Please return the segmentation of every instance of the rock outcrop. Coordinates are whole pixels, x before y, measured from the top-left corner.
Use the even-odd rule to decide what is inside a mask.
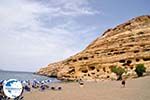
[[[80,78],[87,80],[107,78],[114,78],[115,74],[111,72],[111,68],[114,66],[119,66],[124,68],[129,76],[135,73],[134,71],[136,64],[144,64],[148,71],[149,69],[150,71],[150,15],[146,15],[144,16],[140,16],[132,19],[123,24],[119,25],[113,29],[109,29],[103,33],[103,35],[99,37],[89,45],[86,49],[79,53],[63,61],[58,62],[56,63],[50,64],[44,68],[41,68],[37,73],[42,75],[59,77],[57,78],[61,79],[74,80]]]

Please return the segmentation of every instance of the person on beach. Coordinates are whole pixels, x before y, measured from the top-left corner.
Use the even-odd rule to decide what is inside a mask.
[[[29,86],[25,85],[24,88],[25,91],[30,92],[31,90],[31,88]]]
[[[84,83],[82,79],[80,79],[78,80],[80,87],[83,87],[84,85]]]
[[[125,79],[123,79],[121,83],[123,88],[125,87],[126,83]]]

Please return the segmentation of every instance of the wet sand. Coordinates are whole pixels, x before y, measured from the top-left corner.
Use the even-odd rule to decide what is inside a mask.
[[[51,89],[43,91],[36,90],[29,93],[24,93],[24,100],[150,100],[150,76],[145,76],[147,77],[143,77],[136,79],[130,79],[126,81],[126,87],[124,88],[121,87],[121,82],[119,81],[108,81],[90,82],[85,82],[84,87],[80,87],[78,83],[64,83],[50,84],[50,86],[61,86],[62,88],[62,90],[58,91],[51,90]]]

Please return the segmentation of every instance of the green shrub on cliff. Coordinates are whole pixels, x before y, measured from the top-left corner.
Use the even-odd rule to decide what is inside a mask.
[[[146,68],[145,68],[144,64],[139,64],[135,66],[137,67],[136,68],[135,71],[138,76],[139,77],[143,76],[143,73],[146,72]]]
[[[118,77],[117,81],[118,80],[122,80],[122,74],[125,73],[125,69],[121,67],[119,67],[115,66],[111,68],[111,71],[115,73]]]

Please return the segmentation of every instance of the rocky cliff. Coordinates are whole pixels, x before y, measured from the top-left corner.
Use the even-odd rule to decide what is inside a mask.
[[[63,61],[51,64],[45,67],[40,69],[37,73],[42,75],[59,77],[57,78],[62,79],[74,80],[80,78],[87,80],[107,78],[113,78],[116,76],[111,72],[111,68],[114,66],[119,66],[124,68],[127,72],[128,76],[135,74],[134,70],[136,65],[141,63],[145,65],[146,68],[147,66],[147,70],[150,70],[150,15],[146,15],[144,16],[140,16],[132,19],[111,29],[109,29],[103,33],[103,35],[99,37],[89,45],[86,49],[79,53]]]

